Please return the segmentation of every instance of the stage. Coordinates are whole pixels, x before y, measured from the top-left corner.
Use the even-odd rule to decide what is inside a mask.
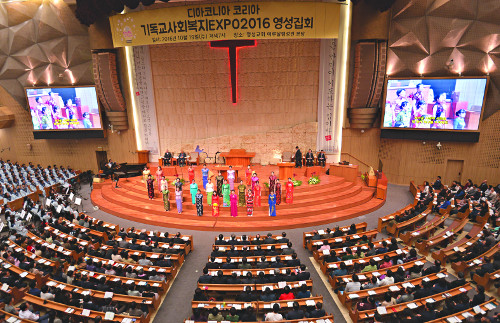
[[[328,165],[317,173],[321,182],[315,185],[309,185],[307,181],[306,172],[310,174],[310,169],[304,167],[292,170],[295,179],[302,181],[302,185],[295,187],[294,193],[293,204],[285,204],[284,199],[285,184],[282,180],[282,204],[277,206],[277,217],[269,217],[267,199],[269,190],[262,184],[269,181],[269,176],[272,170],[278,177],[278,166],[264,166],[257,165],[250,167],[257,172],[262,188],[262,207],[254,207],[254,214],[251,218],[246,215],[246,207],[238,207],[238,217],[230,217],[230,207],[220,207],[220,217],[212,217],[211,207],[206,203],[206,195],[202,187],[201,166],[195,166],[195,179],[204,196],[204,214],[201,218],[196,215],[196,208],[191,203],[188,180],[187,167],[180,167],[170,168],[168,174],[173,173],[186,180],[183,195],[183,214],[178,214],[176,209],[174,191],[172,181],[176,176],[168,176],[171,208],[168,212],[164,211],[162,197],[158,191],[155,182],[155,199],[149,200],[147,195],[146,184],[141,182],[142,177],[134,177],[120,180],[118,189],[109,179],[102,183],[95,183],[91,195],[92,203],[104,211],[119,217],[134,221],[166,227],[185,229],[209,231],[230,231],[269,230],[305,227],[334,222],[356,217],[373,211],[381,207],[385,203],[385,199],[377,199],[375,195],[376,189],[368,186],[359,177],[353,182],[337,176],[326,175]],[[153,162],[150,166],[151,174],[155,174],[158,165]],[[240,183],[235,181],[235,188]],[[209,165],[210,170],[215,166]]]

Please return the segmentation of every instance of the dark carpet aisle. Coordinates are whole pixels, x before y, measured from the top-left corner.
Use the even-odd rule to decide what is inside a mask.
[[[171,232],[179,231],[184,234],[193,235],[194,243],[194,251],[188,255],[180,271],[156,316],[154,322],[182,322],[191,315],[191,302],[198,279],[211,251],[211,247],[214,241],[214,237],[220,233],[228,235],[233,232],[209,232],[172,229],[134,222],[114,216],[99,210],[95,210],[90,200],[90,186],[82,187],[83,203],[83,209],[88,215],[117,224],[121,227],[132,227]],[[315,227],[284,230],[292,243],[293,247],[302,263],[306,265],[313,281],[313,294],[324,295],[324,309],[334,315],[336,323],[346,322],[312,264],[309,258],[313,256],[302,245],[303,231],[310,231],[314,229],[330,227],[334,224],[345,225],[366,221],[368,225],[367,231],[377,227],[378,218],[402,208],[410,203],[413,199],[407,186],[402,186],[389,184],[386,204],[378,210],[369,214],[352,219],[321,226]],[[249,234],[259,233],[264,234],[268,232],[245,232]],[[274,231],[271,233],[281,233],[281,231]]]

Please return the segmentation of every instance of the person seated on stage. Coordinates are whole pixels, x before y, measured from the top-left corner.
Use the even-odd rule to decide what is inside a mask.
[[[181,168],[182,167],[186,165],[186,160],[187,156],[185,152],[181,149],[181,151],[178,157],[178,164]]]
[[[113,172],[114,174],[114,169],[116,165],[117,164],[111,161],[113,160],[109,159],[107,164],[106,162],[105,166],[104,164],[103,172],[106,178],[109,176],[112,176]]]
[[[314,154],[313,154],[311,149],[309,149],[309,150],[306,154],[306,167],[310,167],[314,165]]]
[[[164,166],[169,166],[171,165],[172,153],[171,154],[168,150],[168,148],[165,152],[164,156],[162,157],[163,165]]]
[[[325,154],[323,150],[321,150],[317,157],[318,161],[318,165],[324,167],[325,167],[326,163],[326,158]]]

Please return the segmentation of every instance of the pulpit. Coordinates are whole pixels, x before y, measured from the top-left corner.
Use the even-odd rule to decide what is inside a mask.
[[[137,150],[138,160],[138,162],[139,164],[144,163],[149,163],[149,150]]]
[[[349,165],[331,164],[330,167],[330,175],[335,176],[342,177],[347,181],[351,182],[355,182],[357,178],[358,174],[358,165]]]
[[[250,163],[251,158],[255,157],[256,153],[252,152],[248,152],[247,153],[245,149],[232,149],[228,152],[224,152],[220,154],[220,156],[225,158],[226,164],[226,165],[239,166],[247,167]]]
[[[281,181],[285,181],[289,178],[293,178],[293,174],[295,163],[285,162],[283,163],[278,163],[277,165],[279,168],[279,178]]]

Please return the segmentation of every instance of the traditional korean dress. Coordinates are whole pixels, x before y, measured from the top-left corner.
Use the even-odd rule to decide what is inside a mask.
[[[152,178],[147,180],[147,185],[148,197],[149,199],[153,199],[154,197],[154,180]]]
[[[288,181],[286,185],[286,203],[290,204],[293,203],[293,195],[294,187],[293,182],[289,181]]]
[[[228,207],[230,204],[230,188],[229,184],[223,184],[222,188],[223,200],[223,205],[224,207]]]
[[[244,184],[240,184],[238,187],[238,206],[245,206],[245,199],[246,187]]]
[[[274,193],[271,193],[270,192],[268,201],[269,205],[269,216],[274,217],[276,216],[276,197]]]
[[[238,196],[236,193],[232,193],[231,195],[230,193],[230,210],[232,218],[237,216],[238,206],[237,202]]]
[[[218,195],[214,195],[212,199],[212,216],[216,217],[219,216],[219,197]]]
[[[197,214],[198,216],[202,216],[203,214],[203,195],[200,193],[199,193],[195,195],[196,200],[196,204]]]
[[[280,205],[281,201],[281,194],[282,196],[281,187],[281,183],[279,182],[277,182],[275,187],[276,191],[275,190],[276,198],[276,205]]]
[[[253,207],[254,199],[253,194],[251,190],[248,190],[247,194],[246,195],[247,214],[247,216],[253,216]]]
[[[196,196],[198,189],[198,185],[196,183],[192,183],[191,185],[190,183],[190,192],[192,200],[192,204],[195,205],[196,203]]]
[[[261,207],[261,188],[260,184],[255,186],[253,190],[254,196],[254,202],[255,206]]]

